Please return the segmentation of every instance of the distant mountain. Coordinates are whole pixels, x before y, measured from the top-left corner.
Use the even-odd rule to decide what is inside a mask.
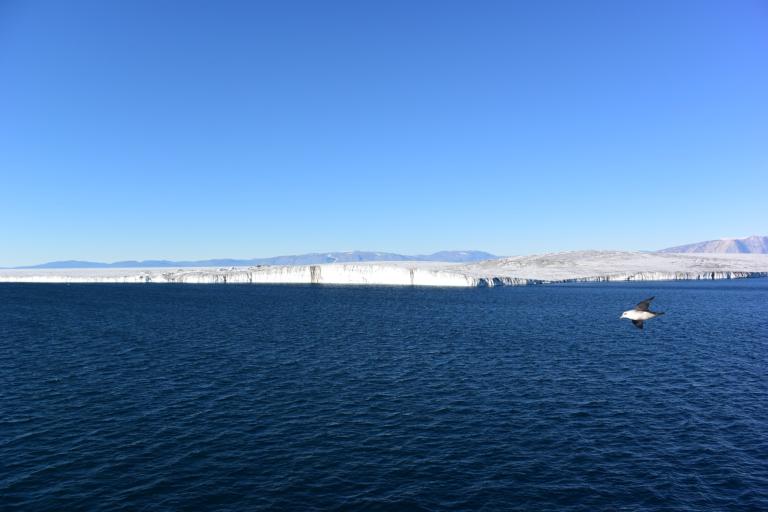
[[[31,269],[40,268],[118,268],[211,267],[221,267],[267,265],[303,265],[310,264],[359,262],[372,261],[431,261],[454,262],[473,262],[497,258],[495,255],[481,251],[442,251],[427,255],[418,255],[414,256],[383,252],[357,251],[349,252],[313,253],[298,255],[291,255],[266,258],[242,259],[217,259],[190,261],[149,260],[138,261],[132,260],[107,263],[71,260],[50,262],[32,266],[16,267]]]
[[[768,254],[768,237],[764,236],[751,236],[743,239],[725,239],[708,241],[679,246],[663,249],[657,252],[668,253],[743,253]]]

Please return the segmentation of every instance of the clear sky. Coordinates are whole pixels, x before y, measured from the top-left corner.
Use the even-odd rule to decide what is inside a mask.
[[[253,257],[316,251],[363,249],[415,253],[468,248],[508,254],[591,248],[650,249],[715,238],[768,233],[768,4],[764,1],[390,1],[308,2],[0,0],[0,267],[63,259],[113,260],[159,258]]]

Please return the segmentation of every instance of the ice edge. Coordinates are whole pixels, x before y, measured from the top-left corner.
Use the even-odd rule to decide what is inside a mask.
[[[768,277],[768,271],[713,270],[689,271],[635,271],[602,273],[556,278],[532,278],[515,275],[504,275],[510,272],[491,273],[481,272],[474,268],[466,269],[456,265],[442,267],[436,266],[424,268],[400,265],[364,264],[351,265],[339,264],[324,265],[268,266],[250,268],[154,270],[143,269],[106,272],[91,271],[69,272],[5,272],[0,274],[0,282],[11,283],[60,283],[65,284],[90,283],[261,284],[372,285],[456,287],[485,287],[587,282],[695,280],[712,280]]]

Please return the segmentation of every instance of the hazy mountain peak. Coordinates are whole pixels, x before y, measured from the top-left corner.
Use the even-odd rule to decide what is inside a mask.
[[[665,253],[739,253],[768,254],[768,236],[760,236],[755,235],[745,238],[726,238],[695,243],[667,248],[659,251]]]
[[[365,251],[351,251],[278,256],[266,258],[240,259],[218,259],[187,261],[149,260],[137,261],[133,260],[108,263],[72,260],[51,262],[18,268],[144,268],[183,267],[221,267],[267,265],[300,265],[330,263],[343,263],[373,261],[423,261],[462,262],[473,262],[496,258],[493,254],[482,251],[468,250],[466,251],[441,251],[426,255],[406,255],[394,253]]]

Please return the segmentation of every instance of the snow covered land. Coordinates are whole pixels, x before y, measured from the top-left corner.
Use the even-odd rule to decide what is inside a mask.
[[[676,254],[639,252],[581,251],[538,255],[513,257],[469,263],[410,261],[340,263],[309,265],[268,265],[220,268],[143,268],[119,269],[115,268],[77,269],[18,269],[0,270],[0,282],[73,283],[292,283],[346,285],[398,285],[464,287],[600,281],[702,279],[725,279],[751,277],[768,277],[768,255],[746,254]]]

